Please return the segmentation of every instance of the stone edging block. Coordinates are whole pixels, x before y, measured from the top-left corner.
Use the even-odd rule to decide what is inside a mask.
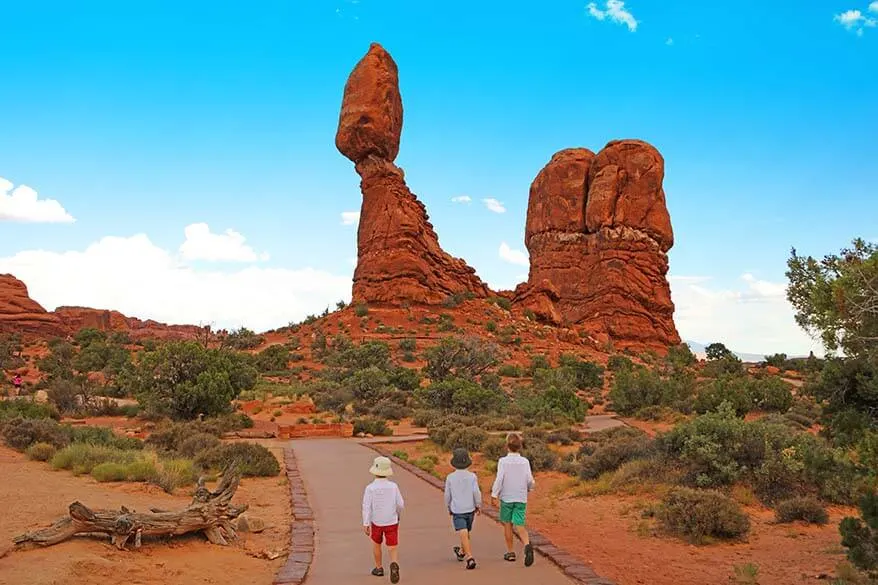
[[[290,546],[287,562],[278,572],[273,581],[273,585],[301,585],[305,580],[313,560],[315,534],[313,512],[310,505],[302,478],[297,465],[295,454],[290,446],[284,448],[284,459],[285,471],[289,482],[291,505],[293,517]]]
[[[556,546],[546,537],[538,532],[529,529],[529,535],[534,549],[560,568],[573,582],[582,585],[616,585],[614,581],[598,576],[592,568],[581,561],[571,554]],[[444,490],[444,481],[406,461],[391,454],[377,444],[360,443],[365,446],[391,459],[393,463],[406,470],[438,489]],[[495,521],[499,521],[499,511],[493,505],[483,505],[482,513]]]

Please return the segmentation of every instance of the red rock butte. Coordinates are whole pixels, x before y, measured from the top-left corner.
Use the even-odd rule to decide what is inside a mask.
[[[667,279],[669,250],[673,244],[673,234],[663,192],[664,160],[656,149],[645,142],[634,140],[612,141],[597,154],[582,148],[562,150],[553,156],[531,185],[526,224],[526,246],[530,254],[530,278],[510,295],[517,309],[532,312],[535,318],[553,325],[575,326],[600,345],[612,342],[616,348],[635,347],[664,348],[681,342],[673,321],[674,308]],[[399,151],[403,114],[397,66],[388,52],[376,42],[355,66],[345,86],[336,140],[337,149],[354,163],[361,180],[362,202],[358,234],[358,260],[353,283],[353,302],[396,304],[409,303],[438,304],[454,293],[469,293],[477,299],[493,294],[465,262],[442,251],[424,206],[406,186],[403,171],[393,164]]]

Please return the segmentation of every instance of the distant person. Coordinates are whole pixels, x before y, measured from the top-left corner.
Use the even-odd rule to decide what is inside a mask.
[[[522,447],[522,437],[515,433],[510,433],[506,439],[508,454],[498,460],[497,475],[492,490],[492,500],[495,506],[500,500],[500,521],[503,525],[507,551],[503,559],[510,562],[516,562],[513,531],[518,534],[524,545],[524,564],[527,568],[534,563],[534,554],[525,525],[528,495],[535,485],[529,460],[519,453]]]
[[[471,570],[476,568],[476,562],[472,555],[471,542],[471,536],[475,515],[480,513],[482,499],[477,476],[467,469],[473,464],[466,449],[459,448],[454,450],[450,465],[456,469],[447,476],[445,484],[445,502],[452,519],[452,524],[460,539],[460,546],[453,549],[458,561],[466,561],[466,569]]]
[[[390,566],[390,583],[398,583],[400,578],[398,559],[399,514],[404,508],[404,501],[397,484],[388,479],[393,473],[390,459],[380,456],[375,458],[370,473],[376,478],[365,488],[362,509],[364,533],[372,539],[375,567],[370,574],[377,577],[383,577],[382,544],[386,543],[391,561]]]
[[[13,378],[12,383],[13,381],[13,386],[14,396],[19,396],[21,391],[22,379],[20,375],[16,374]]]

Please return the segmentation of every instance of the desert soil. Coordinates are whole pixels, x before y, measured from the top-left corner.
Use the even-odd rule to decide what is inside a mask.
[[[794,585],[828,582],[816,580],[821,575],[833,575],[837,565],[845,559],[837,527],[842,518],[855,512],[847,509],[830,509],[830,523],[824,527],[799,524],[773,525],[773,512],[757,506],[747,508],[753,526],[747,543],[694,546],[680,540],[657,535],[655,521],[642,519],[640,511],[658,499],[651,495],[629,496],[611,495],[587,497],[574,497],[571,477],[556,473],[536,473],[537,488],[529,502],[528,523],[559,546],[591,565],[598,574],[613,580],[619,585],[727,585],[736,565],[751,563],[759,565],[759,585]],[[413,462],[424,453],[436,453],[435,447],[424,443],[400,443],[383,446],[388,453],[405,451]],[[479,475],[483,497],[489,498],[493,475],[485,470],[482,456],[475,454],[473,470]],[[448,463],[450,455],[442,454],[435,471],[443,477],[452,470]]]
[[[130,585],[271,583],[274,575],[285,561],[290,531],[291,512],[286,478],[282,475],[271,478],[243,478],[233,502],[250,504],[250,514],[266,521],[267,529],[259,534],[242,534],[239,542],[228,547],[210,545],[202,535],[178,537],[168,541],[145,541],[140,551],[118,551],[106,540],[90,537],[79,537],[46,549],[10,550],[11,539],[18,534],[46,526],[64,515],[69,504],[78,500],[90,507],[117,509],[123,505],[134,510],[147,510],[151,507],[174,508],[185,507],[191,499],[191,488],[183,487],[171,496],[154,486],[134,483],[102,484],[86,476],[77,477],[66,471],[53,471],[48,464],[30,461],[15,451],[0,447],[0,500],[3,504],[3,518],[0,524],[0,583],[7,585],[117,585],[122,582]],[[265,445],[282,461],[281,443],[265,441]],[[282,554],[272,561],[253,557],[264,550]]]

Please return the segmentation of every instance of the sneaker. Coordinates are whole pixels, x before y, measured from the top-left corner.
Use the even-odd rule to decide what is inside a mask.
[[[399,582],[400,578],[399,569],[399,565],[395,562],[390,564],[390,579],[391,583],[395,584]]]
[[[476,568],[476,562],[474,558],[471,558],[467,560],[466,565],[466,569],[468,570],[472,570]]]
[[[461,547],[456,546],[452,549],[456,557],[459,562],[463,562],[465,559],[465,555],[462,550]]]
[[[379,577],[383,577],[384,575],[384,571],[382,567],[377,567],[379,568],[375,568],[371,571],[371,575],[374,576]]]
[[[524,547],[525,559],[524,563],[525,567],[530,567],[534,562],[534,553],[532,545],[530,543]]]

